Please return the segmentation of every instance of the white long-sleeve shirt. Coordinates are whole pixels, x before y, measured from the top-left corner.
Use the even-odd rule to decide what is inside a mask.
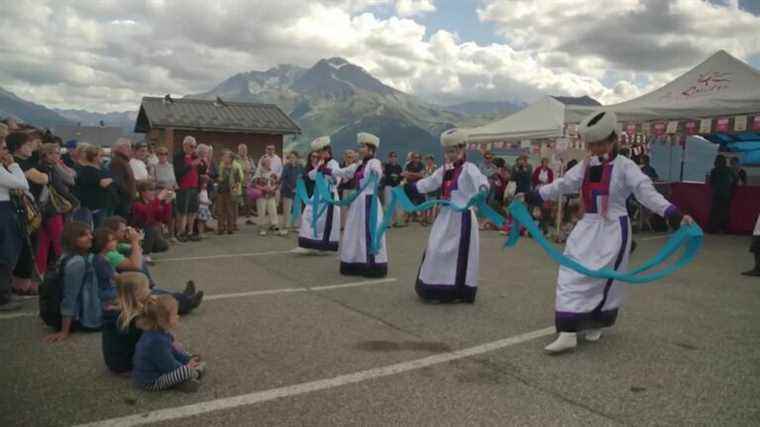
[[[29,191],[29,185],[24,173],[18,164],[14,163],[7,169],[4,167],[0,167],[0,201],[10,201],[10,190],[19,190]]]

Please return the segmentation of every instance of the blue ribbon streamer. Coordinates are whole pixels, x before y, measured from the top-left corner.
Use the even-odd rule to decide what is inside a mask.
[[[626,273],[622,273],[609,268],[593,270],[566,256],[545,238],[524,204],[518,201],[513,201],[508,208],[515,223],[511,229],[504,247],[514,247],[520,238],[519,228],[521,224],[528,231],[536,242],[546,251],[549,256],[561,265],[584,275],[595,278],[616,280],[632,284],[641,284],[651,282],[665,277],[684,267],[694,260],[700,251],[703,241],[703,232],[698,225],[685,225],[680,227],[678,231],[671,236],[663,248],[653,257],[640,266]],[[664,262],[682,248],[684,247],[683,253],[675,262],[659,271],[649,274],[641,274]]]
[[[486,201],[488,191],[486,190],[480,192],[471,198],[466,205],[462,206],[457,205],[449,200],[434,199],[415,205],[408,197],[402,186],[396,186],[391,191],[391,198],[387,206],[383,216],[383,220],[373,239],[372,248],[377,248],[380,244],[380,240],[386,231],[390,226],[393,219],[393,215],[398,205],[407,213],[422,212],[430,209],[438,205],[448,208],[456,212],[463,212],[475,207],[479,210],[479,212],[498,227],[502,227],[505,221],[505,219],[490,207]]]

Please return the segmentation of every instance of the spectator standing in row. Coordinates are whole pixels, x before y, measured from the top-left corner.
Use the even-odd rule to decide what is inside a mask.
[[[158,159],[158,163],[151,169],[151,177],[155,183],[157,188],[162,189],[167,189],[176,190],[177,186],[177,182],[173,165],[169,160],[169,153],[167,147],[159,147],[156,151]]]
[[[236,228],[237,218],[237,200],[236,196],[241,193],[242,183],[242,171],[234,165],[232,152],[229,150],[224,150],[222,154],[222,160],[219,167],[219,174],[217,188],[217,196],[216,201],[218,225],[217,233],[221,235],[225,233],[230,234],[234,234]]]
[[[264,157],[270,158],[270,168],[273,173],[277,175],[278,179],[281,175],[283,170],[283,162],[281,158],[276,154],[274,145],[268,145],[265,149],[265,153],[259,161],[258,167],[261,167],[262,161]]]
[[[388,156],[388,162],[383,165],[384,172],[383,175],[384,199],[383,201],[386,207],[387,207],[391,199],[391,190],[401,184],[403,170],[401,166],[398,162],[398,157],[396,152],[390,152]],[[392,223],[394,227],[399,225],[399,220],[400,208],[397,208],[393,213],[393,219]]]
[[[428,178],[434,174],[438,167],[435,163],[434,157],[429,155],[430,156],[426,156],[425,161],[424,178]],[[437,215],[439,208],[440,207],[436,206],[428,210],[423,213],[423,220],[422,225],[426,226],[432,223]],[[425,194],[427,200],[434,200],[439,198],[441,194],[439,190],[438,190]]]
[[[414,152],[411,156],[411,161],[406,165],[405,170],[402,174],[407,184],[413,184],[424,178],[424,166],[421,160],[421,154]],[[418,192],[409,195],[410,199],[416,206],[425,202],[425,195]],[[417,214],[408,214],[404,217],[407,224],[412,218],[412,216]]]
[[[532,185],[534,189],[538,189],[543,186],[552,183],[554,180],[554,174],[553,170],[549,166],[549,158],[541,158],[541,165],[534,170],[532,174]]]
[[[281,234],[286,236],[288,228],[291,228],[291,213],[295,196],[296,184],[297,180],[304,172],[304,168],[300,163],[297,151],[292,151],[288,154],[286,164],[285,164],[281,178],[280,190],[282,199],[283,207],[284,222]]]
[[[709,183],[712,188],[712,203],[708,230],[713,233],[721,233],[727,231],[730,217],[730,207],[737,178],[736,174],[733,169],[728,166],[726,157],[723,155],[717,155],[714,163],[714,167],[709,176]]]
[[[96,146],[81,143],[76,150],[84,150],[80,157],[75,189],[75,194],[80,202],[81,208],[84,212],[82,219],[92,223],[95,229],[100,227],[104,219],[112,214],[112,200],[114,196],[111,191],[113,180],[108,172],[101,168],[102,149]]]
[[[494,156],[491,151],[483,151],[483,157],[484,161],[480,166],[481,173],[489,179],[496,171],[497,167],[494,163]]]
[[[134,152],[129,161],[129,163],[132,169],[135,181],[139,183],[150,179],[150,175],[148,169],[148,165],[146,162],[149,152],[148,145],[144,141],[136,144],[134,148]]]
[[[62,254],[61,238],[64,226],[64,215],[70,213],[58,210],[62,207],[55,204],[68,202],[72,208],[79,203],[69,191],[69,185],[74,183],[67,180],[67,175],[58,166],[60,162],[60,149],[58,145],[53,143],[44,143],[39,150],[38,170],[47,175],[49,183],[35,196],[43,217],[42,225],[36,234],[36,240],[37,248],[36,253],[37,271],[42,277],[46,273],[49,262],[53,265]],[[49,257],[52,249],[54,257]]]
[[[47,175],[37,169],[37,160],[35,156],[35,136],[22,132],[13,132],[6,139],[7,148],[13,156],[14,162],[18,164],[28,181],[28,187],[31,194],[40,193],[43,186],[47,185],[49,180]],[[18,295],[27,296],[37,295],[37,286],[32,280],[35,273],[34,253],[29,236],[29,232],[25,228],[24,240],[14,272],[14,290]],[[22,223],[25,223],[25,218],[22,218]]]
[[[177,234],[178,240],[183,241],[190,239],[197,241],[200,240],[200,236],[194,235],[191,237],[193,225],[198,211],[198,192],[200,181],[200,176],[206,172],[204,165],[196,152],[196,140],[191,136],[186,136],[183,141],[182,148],[175,156],[173,164],[178,185],[176,201],[178,229]]]
[[[743,185],[741,186],[747,185],[748,180],[746,171],[740,166],[739,158],[733,156],[730,161],[731,167],[736,175],[736,185]]]
[[[271,158],[265,156],[262,160],[254,178],[254,185],[263,194],[257,200],[257,206],[259,222],[259,235],[263,236],[267,235],[268,231],[279,232],[279,220],[277,212],[277,194],[279,187],[279,180],[278,176],[270,167]]]
[[[27,191],[29,187],[23,172],[8,150],[3,133],[3,129],[0,129],[0,187],[0,235],[0,311],[7,311],[19,309],[20,305],[12,299],[13,273],[26,239],[25,232],[20,226],[22,219],[18,216],[17,211],[11,200],[11,193],[18,191]]]
[[[532,168],[528,162],[527,156],[523,155],[519,157],[512,173],[512,178],[517,184],[516,193],[527,193],[531,191]]]
[[[650,161],[650,157],[647,155],[641,155],[641,166],[642,172],[650,178],[654,182],[659,181],[659,177],[654,167],[651,166]]]
[[[130,140],[126,138],[119,138],[112,148],[112,159],[110,165],[111,175],[116,192],[116,197],[114,211],[116,215],[128,218],[131,211],[132,204],[137,194],[136,182],[132,167],[130,163],[132,151],[132,145]]]
[[[240,207],[243,208],[246,218],[246,224],[253,225],[253,221],[250,218],[254,209],[249,197],[246,197],[246,190],[251,183],[254,174],[256,169],[256,162],[248,155],[248,148],[246,144],[239,144],[237,148],[238,157],[235,162],[239,163],[243,171],[243,187],[244,193],[241,199]]]

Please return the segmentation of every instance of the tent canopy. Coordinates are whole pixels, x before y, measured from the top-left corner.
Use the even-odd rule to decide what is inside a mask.
[[[504,141],[518,141],[526,139],[536,139],[557,138],[562,136],[565,119],[566,105],[551,97],[547,96],[540,100],[513,114],[499,120],[477,128],[463,129],[468,135],[468,143],[486,143]]]
[[[634,121],[638,122],[669,119],[694,119],[718,116],[760,112],[760,72],[722,50],[694,68],[661,88],[635,99],[614,105],[604,106],[604,110],[616,112],[620,121]],[[598,109],[568,105],[568,109],[582,116]]]

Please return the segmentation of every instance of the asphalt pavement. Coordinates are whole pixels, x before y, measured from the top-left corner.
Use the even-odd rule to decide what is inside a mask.
[[[170,252],[155,256],[154,274],[161,287],[181,289],[190,278],[210,297],[198,310],[182,318],[178,337],[190,351],[202,354],[210,368],[198,394],[137,392],[128,378],[108,374],[102,361],[99,333],[76,334],[61,344],[43,344],[42,339],[49,331],[34,315],[36,301],[27,299],[22,315],[0,317],[0,426],[42,426],[108,422],[101,425],[132,425],[142,423],[191,426],[236,425],[760,425],[760,280],[738,275],[750,267],[747,237],[707,235],[703,252],[694,264],[656,284],[633,287],[616,325],[598,343],[583,343],[575,352],[560,356],[546,356],[541,349],[552,340],[554,290],[557,266],[528,238],[514,249],[502,250],[503,237],[494,232],[482,233],[480,286],[476,304],[434,305],[420,302],[412,287],[429,229],[415,225],[389,232],[390,264],[388,279],[379,281],[339,275],[337,256],[298,256],[287,252],[295,246],[295,236],[258,236],[250,225],[234,236],[210,236],[201,242],[176,245]],[[654,254],[666,240],[655,234],[636,235],[639,246],[632,260],[633,265]]]

